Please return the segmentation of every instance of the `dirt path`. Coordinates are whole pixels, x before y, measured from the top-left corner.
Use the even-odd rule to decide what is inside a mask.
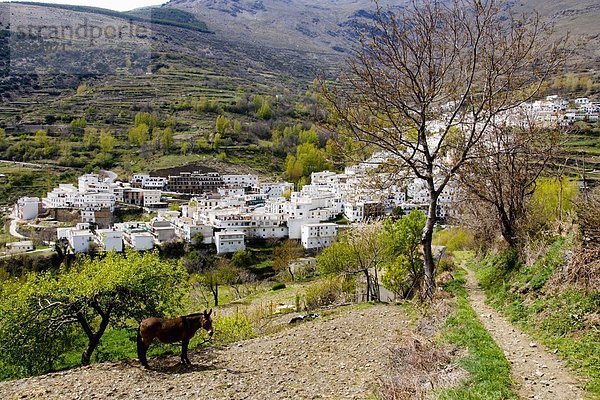
[[[483,291],[478,285],[473,272],[469,270],[466,287],[468,291],[471,304],[482,323],[502,350],[512,367],[512,376],[517,385],[517,389],[520,396],[525,399],[556,400],[573,400],[584,399],[584,392],[580,387],[580,382],[570,374],[565,364],[511,324],[508,320],[491,307],[485,304],[485,295]]]
[[[136,362],[98,364],[88,367],[0,384],[0,399],[102,399],[106,398],[127,399],[265,399],[368,399],[372,394],[389,356],[388,344],[396,337],[398,330],[407,324],[407,318],[400,307],[380,305],[363,310],[347,310],[333,318],[310,321],[270,336],[237,343],[227,347],[203,350],[189,354],[194,366],[183,370],[175,356],[163,360],[151,359],[149,363],[157,369],[151,372],[140,368]]]

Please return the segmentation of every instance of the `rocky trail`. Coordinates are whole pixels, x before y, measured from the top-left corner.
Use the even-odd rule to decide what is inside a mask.
[[[389,356],[389,347],[401,328],[409,322],[401,307],[378,305],[369,308],[344,310],[332,317],[324,317],[300,324],[272,335],[237,343],[222,348],[205,348],[190,353],[190,359],[194,365],[187,368],[181,366],[177,356],[149,360],[153,370],[145,370],[135,361],[96,364],[91,366],[30,378],[0,383],[0,399],[153,399],[262,399],[367,399],[374,393]]]
[[[466,287],[468,291],[470,303],[481,321],[505,355],[511,366],[513,379],[517,386],[517,391],[520,397],[526,399],[551,400],[575,400],[584,399],[584,392],[581,388],[581,382],[571,374],[565,364],[554,355],[535,342],[527,335],[521,332],[499,313],[485,303],[485,295],[483,291],[478,285],[473,272],[469,270]]]

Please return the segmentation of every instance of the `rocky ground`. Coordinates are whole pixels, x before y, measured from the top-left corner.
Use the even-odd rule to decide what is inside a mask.
[[[505,318],[492,308],[485,304],[485,295],[477,283],[473,272],[469,271],[468,279],[466,287],[469,292],[469,298],[472,306],[485,327],[490,333],[511,364],[512,376],[517,385],[517,390],[520,396],[525,399],[552,400],[564,399],[575,400],[584,399],[584,392],[581,388],[581,382],[571,374],[563,362],[516,328]]]
[[[205,348],[189,354],[194,366],[187,368],[180,366],[177,357],[149,360],[153,370],[145,370],[134,361],[119,363],[104,363],[38,377],[0,383],[0,399],[102,399],[106,398],[127,399],[262,399],[367,399],[376,391],[379,377],[385,371],[390,345],[408,319],[400,307],[380,305],[364,309],[345,310],[333,317],[317,318],[269,336],[237,343],[221,348]]]

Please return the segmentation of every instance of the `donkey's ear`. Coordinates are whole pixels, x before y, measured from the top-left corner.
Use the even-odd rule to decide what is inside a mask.
[[[203,314],[205,314],[205,316],[207,312],[206,309],[203,311]]]
[[[209,312],[207,312],[209,313],[205,315],[210,316],[213,310],[212,307]]]

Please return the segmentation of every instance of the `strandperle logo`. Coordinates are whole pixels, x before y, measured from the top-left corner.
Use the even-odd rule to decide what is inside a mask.
[[[101,39],[111,40],[128,38],[131,39],[144,39],[148,37],[149,29],[142,25],[134,24],[133,20],[129,20],[127,24],[117,25],[106,25],[104,26],[90,23],[88,18],[83,18],[83,22],[77,25],[38,25],[32,24],[11,26],[11,30],[14,30],[16,39],[32,39],[41,41],[45,39],[78,40],[88,41],[92,45],[96,43]]]
[[[150,69],[153,51],[152,40],[154,33],[150,22],[141,22],[131,18],[62,10],[54,7],[44,7],[22,3],[0,3],[0,30],[3,35],[0,47],[4,60],[8,60],[8,73],[14,75],[91,75],[95,76],[116,74],[121,71],[132,74],[146,74]]]

